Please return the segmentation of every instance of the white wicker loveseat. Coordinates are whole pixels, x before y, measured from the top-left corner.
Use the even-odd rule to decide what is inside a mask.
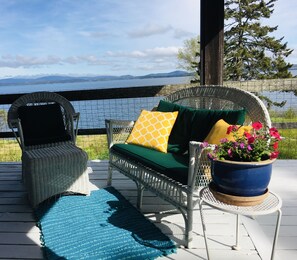
[[[22,150],[22,175],[28,194],[31,205],[35,207],[40,203],[53,196],[71,192],[74,193],[89,194],[89,181],[87,169],[87,165],[88,157],[85,151],[75,145],[79,115],[74,109],[71,103],[62,96],[52,92],[35,92],[29,94],[23,95],[13,102],[8,112],[8,125],[12,130]]]
[[[112,172],[114,168],[127,176],[136,183],[138,191],[138,197],[137,206],[141,209],[143,190],[146,189],[150,191],[174,206],[182,213],[185,221],[185,246],[190,248],[192,239],[193,211],[199,200],[198,191],[210,182],[210,162],[204,149],[200,145],[204,138],[193,140],[188,136],[188,141],[185,145],[187,149],[183,154],[173,154],[169,151],[166,153],[151,151],[148,153],[156,153],[153,158],[141,158],[146,156],[142,149],[150,149],[148,148],[133,147],[130,151],[131,144],[124,144],[134,125],[134,121],[106,120],[107,133],[109,148],[109,172],[108,185],[112,185]],[[271,127],[271,122],[267,109],[261,100],[251,93],[236,88],[232,88],[221,86],[198,86],[196,87],[186,88],[166,96],[162,101],[180,106],[208,112],[228,110],[229,111],[245,110],[246,115],[244,120],[244,124],[249,124],[253,121],[260,121],[266,126]],[[177,166],[163,171],[167,160],[176,160]],[[187,125],[179,126],[182,130],[192,128],[196,131],[202,123],[194,125]],[[174,173],[178,167],[183,168],[183,179]],[[157,163],[164,164],[162,169],[154,166],[157,159]],[[179,124],[177,119],[170,135],[169,143],[177,123]],[[207,113],[206,121],[210,120]],[[172,111],[179,110],[175,107]],[[157,110],[161,111],[159,105]],[[213,126],[209,125],[208,130]],[[179,112],[179,116],[184,114]],[[146,162],[150,160],[154,162]]]

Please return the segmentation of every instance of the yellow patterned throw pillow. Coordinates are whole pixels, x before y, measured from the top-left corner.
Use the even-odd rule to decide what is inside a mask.
[[[165,153],[167,152],[168,140],[170,134],[178,114],[178,112],[167,112],[149,111],[143,110],[135,123],[131,133],[126,142],[130,144],[134,144],[143,146],[157,150]]]
[[[204,141],[209,143],[212,144],[220,144],[220,140],[224,138],[228,139],[230,141],[235,141],[233,134],[231,132],[228,136],[227,131],[227,130],[230,125],[222,119],[221,119],[216,122],[216,123],[212,128],[208,135],[205,139]],[[244,132],[249,132],[253,129],[252,128],[251,126],[243,126],[237,125],[240,127],[238,131],[239,136],[243,136]]]

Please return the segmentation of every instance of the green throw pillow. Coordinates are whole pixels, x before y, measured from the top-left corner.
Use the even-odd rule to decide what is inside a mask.
[[[168,140],[168,147],[167,152],[179,153],[181,154],[188,150],[189,143],[190,139],[191,131],[190,127],[193,115],[193,111],[192,110],[185,107],[179,105],[164,101],[161,100],[157,108],[157,111],[168,112],[178,111],[179,112],[176,120]]]
[[[168,152],[184,154],[188,149],[189,141],[203,141],[206,137],[210,131],[212,127],[218,120],[223,119],[230,124],[243,124],[245,119],[246,112],[244,109],[236,110],[217,110],[199,109],[195,109],[176,104],[161,100],[156,111],[167,112],[179,111],[179,113],[173,128],[170,135],[168,142]]]

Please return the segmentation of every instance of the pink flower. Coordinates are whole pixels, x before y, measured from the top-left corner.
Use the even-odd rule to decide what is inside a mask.
[[[250,144],[254,143],[255,139],[256,138],[252,136],[248,138],[248,143]]]
[[[227,129],[226,135],[227,133],[229,135],[231,133],[232,129],[232,125],[230,125]]]
[[[209,159],[214,159],[214,155],[213,157],[212,153],[208,153],[207,156]]]
[[[240,143],[239,147],[242,149],[246,146],[245,145],[244,143]]]
[[[251,131],[244,129],[244,131],[241,131],[240,126],[235,125],[231,125],[226,129],[226,133],[233,136],[230,138],[224,138],[220,140],[220,144],[217,145],[215,149],[210,152],[213,159],[222,160],[230,160],[251,162],[252,161],[261,161],[266,160],[270,158],[273,159],[279,157],[279,142],[282,138],[276,128],[271,128],[269,129],[260,122],[253,122]]]
[[[274,159],[278,157],[279,153],[279,151],[275,151],[271,153],[270,158],[270,159]]]
[[[227,138],[222,138],[221,140],[220,138],[220,143],[225,143],[229,141]]]
[[[209,143],[208,145],[208,142],[204,142],[200,144],[200,148],[204,148],[208,147]]]
[[[253,136],[248,132],[244,132],[244,136],[247,138],[249,138]]]
[[[281,137],[277,129],[273,127],[274,128],[270,128],[269,131],[270,135],[278,140],[281,140]]]
[[[254,122],[253,124],[252,122],[252,127],[256,130],[260,130],[263,126],[261,122]]]
[[[239,145],[239,143],[237,142],[233,142],[233,147],[237,148]]]
[[[276,150],[278,149],[278,142],[275,142],[273,145],[273,149]]]
[[[238,127],[235,125],[230,125],[227,129],[226,135],[227,133],[228,135],[232,132],[234,132],[238,130]]]

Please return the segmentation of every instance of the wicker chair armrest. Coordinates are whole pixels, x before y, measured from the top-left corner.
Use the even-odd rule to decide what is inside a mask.
[[[24,138],[22,129],[20,121],[20,119],[16,118],[18,119],[12,119],[8,120],[8,124],[12,131],[18,143],[22,150],[24,150]]]
[[[80,114],[79,112],[75,112],[74,114],[73,112],[73,120],[79,120]]]
[[[78,128],[80,116],[80,112],[74,112],[73,114],[72,112],[72,117],[71,121],[72,127],[68,130],[73,132],[71,133],[73,137],[74,143],[76,143],[76,139],[78,134]]]
[[[128,120],[120,120],[106,119],[105,122],[107,134],[108,146],[110,149],[114,143],[124,143],[131,132],[134,125],[134,121]]]
[[[10,119],[9,121],[8,119],[8,124],[11,129],[14,128],[18,128],[19,123],[19,119]]]
[[[196,190],[208,185],[208,184],[211,180],[211,162],[209,158],[208,157],[208,153],[215,148],[215,145],[210,145],[205,146],[205,144],[201,142],[191,141],[190,140],[189,147],[189,153],[190,157],[189,163],[188,186],[189,190]]]

